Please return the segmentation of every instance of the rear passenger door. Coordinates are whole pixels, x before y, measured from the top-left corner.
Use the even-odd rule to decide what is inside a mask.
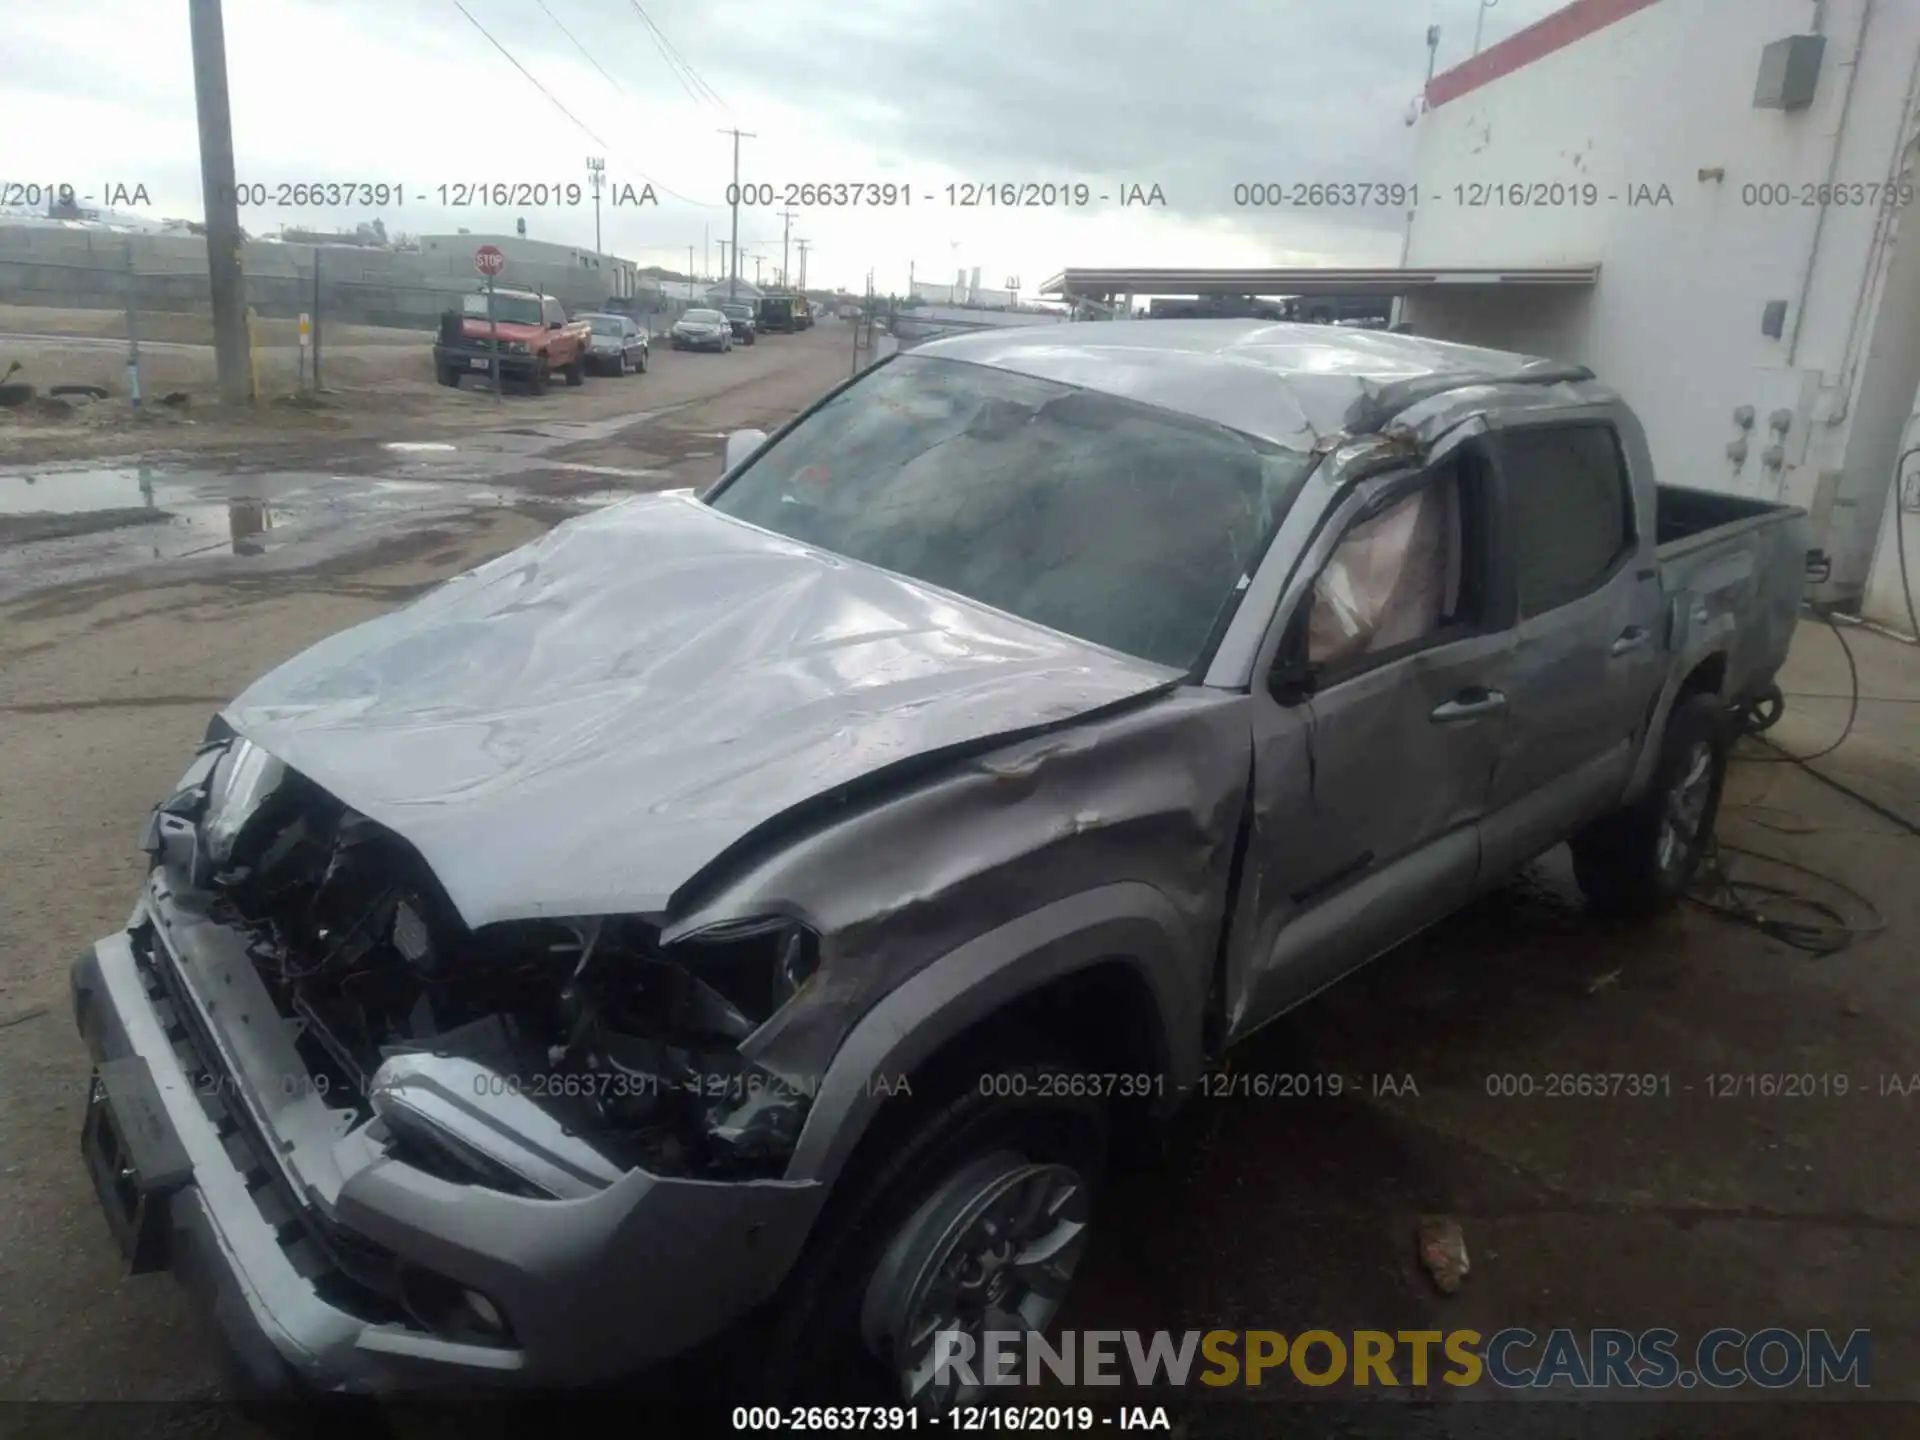
[[[1514,646],[1501,687],[1509,697],[1508,729],[1483,824],[1482,879],[1493,881],[1533,858],[1619,799],[1660,681],[1662,604],[1648,517],[1636,516],[1624,447],[1604,411],[1590,417],[1504,426],[1494,434],[1493,453],[1518,617]]]

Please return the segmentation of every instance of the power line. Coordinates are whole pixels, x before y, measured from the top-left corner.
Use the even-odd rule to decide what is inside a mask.
[[[621,93],[625,93],[617,80],[601,66],[594,56],[550,10],[544,0],[535,0],[539,7],[562,33],[615,89]]]
[[[590,138],[603,150],[609,149],[608,144],[576,117],[523,66],[465,7],[460,0],[453,0],[455,7],[492,45],[572,123]]]
[[[673,63],[677,64],[693,82],[701,90],[723,109],[729,109],[726,103],[677,49],[639,3],[639,0],[630,0],[636,11]]]
[[[467,10],[460,0],[453,0],[455,6],[501,54],[576,126],[604,151],[613,149],[574,115],[555,97]],[[674,190],[636,168],[634,172],[646,183],[687,204],[709,209],[723,208],[711,202],[701,202]],[[537,0],[541,8],[561,31],[617,89],[624,93],[617,81],[603,69],[548,8],[543,0]]]
[[[727,104],[690,63],[685,60],[637,0],[629,1],[661,55],[696,105],[703,102],[703,96],[730,114],[731,110]]]

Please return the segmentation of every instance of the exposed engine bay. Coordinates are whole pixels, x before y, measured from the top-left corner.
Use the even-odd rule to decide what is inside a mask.
[[[780,919],[730,925],[661,947],[654,926],[633,917],[514,922],[469,929],[412,847],[244,740],[233,739],[189,801],[197,815],[194,886],[212,894],[210,918],[245,932],[250,957],[281,1013],[299,1027],[298,1047],[327,1103],[388,1121],[395,1153],[450,1179],[539,1193],[443,1128],[382,1109],[382,1076],[405,1069],[398,1056],[474,1062],[458,1070],[461,1108],[526,1112],[530,1105],[619,1168],[723,1178],[778,1175],[796,1139],[810,1097],[743,1058],[737,1047],[805,984],[818,961],[817,940],[805,927]],[[186,791],[161,808],[181,816]]]

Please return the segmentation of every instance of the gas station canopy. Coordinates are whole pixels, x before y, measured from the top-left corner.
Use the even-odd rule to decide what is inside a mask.
[[[1330,267],[1234,270],[1192,269],[1067,269],[1045,281],[1039,294],[1066,299],[1106,300],[1120,296],[1391,296],[1444,286],[1501,287],[1589,287],[1598,281],[1599,264],[1533,267],[1346,268]]]

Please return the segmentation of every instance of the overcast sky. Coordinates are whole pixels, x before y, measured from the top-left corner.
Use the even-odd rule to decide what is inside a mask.
[[[405,202],[382,210],[247,208],[241,223],[257,235],[290,223],[336,229],[380,216],[390,233],[507,232],[524,216],[530,236],[593,244],[593,204],[457,209],[440,204],[439,187],[474,181],[585,182],[585,157],[601,153],[614,186],[654,184],[659,206],[601,208],[602,248],[650,264],[720,274],[733,141],[719,130],[741,128],[741,177],[749,182],[888,182],[912,186],[908,208],[814,208],[796,213],[790,235],[811,241],[808,283],[904,290],[909,271],[938,282],[978,265],[984,286],[1019,276],[1027,293],[1065,265],[1393,264],[1399,259],[1402,211],[1278,212],[1235,208],[1236,182],[1407,180],[1413,143],[1406,114],[1425,77],[1427,25],[1441,26],[1440,71],[1470,54],[1478,0],[1078,0],[1042,6],[1008,0],[332,0],[225,0],[226,46],[238,179],[258,183],[368,181],[403,186]],[[187,0],[8,0],[0,5],[0,180],[72,184],[85,196],[114,183],[146,186],[152,215],[202,218]],[[948,184],[1081,182],[1114,200],[1073,210],[950,206]],[[781,265],[783,222],[775,207],[740,209],[742,274]],[[1501,0],[1484,14],[1487,45],[1559,8],[1563,0]],[[1120,194],[1159,186],[1166,206],[1121,208]],[[656,32],[694,73],[669,63]]]

